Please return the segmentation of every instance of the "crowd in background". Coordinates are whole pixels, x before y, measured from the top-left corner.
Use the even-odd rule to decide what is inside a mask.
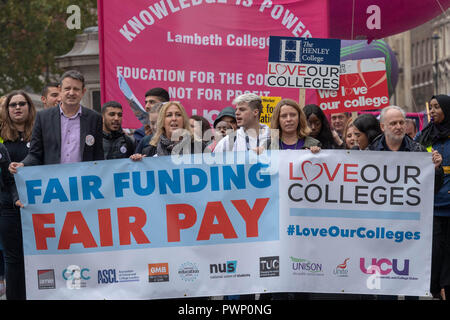
[[[347,113],[335,113],[327,117],[318,105],[310,104],[302,107],[294,100],[282,99],[273,110],[270,127],[259,122],[263,104],[260,97],[250,93],[237,97],[232,104],[222,109],[211,126],[208,120],[198,115],[189,116],[181,103],[171,100],[167,91],[162,88],[152,88],[145,93],[145,107],[149,120],[140,128],[129,134],[122,130],[123,106],[115,101],[108,101],[101,107],[101,115],[90,109],[81,106],[80,102],[86,90],[83,75],[73,70],[63,74],[59,83],[50,83],[42,91],[43,110],[38,112],[29,96],[23,91],[14,91],[1,98],[0,121],[0,164],[1,168],[0,223],[0,295],[6,290],[6,299],[26,299],[25,279],[20,212],[21,203],[14,186],[13,176],[21,166],[51,164],[126,158],[136,162],[148,157],[169,155],[186,149],[195,152],[228,152],[232,151],[263,152],[267,149],[293,150],[307,149],[316,154],[324,149],[340,149],[412,152],[431,152],[435,170],[435,189],[433,231],[432,264],[430,290],[434,297],[443,298],[450,293],[450,99],[447,95],[437,95],[429,98],[431,120],[419,133],[415,121],[407,118],[403,109],[394,105],[384,108],[378,118],[369,112],[355,117]],[[281,296],[274,294],[268,296],[275,299]],[[278,130],[274,139],[273,128]],[[286,298],[299,296],[282,296]]]

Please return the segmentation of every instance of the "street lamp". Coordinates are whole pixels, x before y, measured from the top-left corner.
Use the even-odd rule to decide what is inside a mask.
[[[438,56],[438,47],[440,36],[436,33],[434,33],[432,37],[432,39],[435,45],[435,68],[434,73],[435,91],[436,96],[438,93],[438,81],[439,75]]]

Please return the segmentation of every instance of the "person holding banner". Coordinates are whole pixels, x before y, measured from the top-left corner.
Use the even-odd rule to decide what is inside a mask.
[[[379,121],[374,115],[370,114],[362,114],[356,118],[353,122],[354,129],[354,133],[356,138],[357,146],[358,144],[360,150],[366,150],[371,143],[379,136],[382,134]]]
[[[33,130],[31,141],[30,151],[26,157],[22,162],[12,162],[9,168],[10,172],[16,174],[18,167],[27,166],[102,160],[104,159],[103,147],[102,124],[102,118],[100,114],[88,108],[81,106],[80,102],[86,92],[84,76],[76,70],[69,70],[63,74],[60,81],[61,99],[59,107],[46,109],[38,113],[36,119]]]
[[[447,95],[436,95],[431,98],[430,105],[430,115],[432,120],[419,134],[416,140],[429,151],[438,152],[442,155],[442,163],[444,174],[443,185],[435,195],[434,202],[433,237],[431,278],[431,286],[430,290],[434,297],[439,297],[442,287],[443,293],[447,300],[450,295],[450,188],[450,97]]]
[[[406,114],[403,109],[397,106],[388,106],[383,109],[380,114],[380,126],[383,133],[376,138],[374,140],[368,147],[369,150],[380,151],[391,151],[398,152],[396,151],[411,152],[426,152],[425,148],[420,144],[409,137],[406,133]],[[442,176],[443,174],[441,165],[442,161],[442,156],[436,151],[432,151],[432,160],[435,167],[435,192],[439,189],[442,184]]]
[[[295,150],[302,149],[309,149],[314,153],[319,152],[321,144],[319,141],[309,136],[312,130],[308,127],[306,117],[298,104],[294,100],[288,99],[283,99],[274,108],[271,120],[271,129],[279,129],[279,150],[291,149]],[[273,147],[274,143],[272,142],[271,146]]]
[[[313,104],[309,104],[302,109],[306,116],[308,125],[311,130],[311,136],[319,141],[320,141],[322,149],[338,149],[342,147],[343,143],[336,134],[336,140],[333,135],[328,121],[325,115],[321,109],[317,105]]]
[[[130,156],[133,161],[139,161],[146,157],[161,156],[184,153],[186,149],[191,153],[198,153],[203,152],[205,145],[203,142],[195,140],[193,134],[190,129],[189,119],[183,106],[178,101],[170,101],[163,105],[159,113],[157,123],[157,129],[153,137],[150,142],[150,147],[146,149],[146,154],[140,154],[137,153]]]
[[[25,299],[25,285],[24,256],[22,242],[22,228],[19,208],[15,203],[18,198],[15,187],[9,190],[2,190],[0,198],[0,242],[3,243],[6,266],[6,272],[5,276],[7,284],[6,294],[8,299],[15,300],[21,300]],[[36,115],[36,109],[30,97],[24,91],[18,90],[7,94],[1,113],[2,122],[0,132],[9,160],[18,162],[23,160],[29,152],[33,126]],[[2,154],[1,162],[7,157]]]

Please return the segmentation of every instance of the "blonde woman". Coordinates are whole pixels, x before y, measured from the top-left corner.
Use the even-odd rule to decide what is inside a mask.
[[[293,150],[304,149],[309,149],[314,153],[319,152],[321,145],[319,141],[309,136],[311,132],[307,124],[306,116],[299,106],[294,100],[288,99],[282,99],[276,106],[273,111],[271,122],[271,129],[279,129],[279,149],[282,150],[289,149]],[[274,146],[273,141],[271,146]]]
[[[162,156],[167,155],[183,153],[187,150],[191,153],[203,152],[205,145],[202,141],[195,141],[190,127],[189,118],[183,106],[179,102],[171,101],[163,105],[158,115],[156,131],[147,148],[145,146],[143,150],[144,154],[135,154],[129,157],[136,161],[140,160],[144,157]]]

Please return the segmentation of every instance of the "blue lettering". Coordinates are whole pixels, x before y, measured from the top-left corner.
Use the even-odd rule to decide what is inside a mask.
[[[69,181],[70,197],[71,201],[77,201],[79,200],[78,189],[77,177],[69,177]]]
[[[263,168],[268,168],[269,166],[270,165],[259,163],[257,163],[250,168],[248,173],[249,177],[248,177],[250,182],[254,187],[259,188],[265,188],[270,186],[271,184],[271,180],[270,175],[263,175],[259,174],[262,167]]]
[[[56,199],[62,202],[67,202],[69,201],[61,185],[59,180],[56,178],[51,178],[53,179],[49,179],[45,193],[43,201],[43,203],[49,203],[53,200]]]
[[[27,181],[26,182],[26,186],[28,199],[28,203],[31,204],[35,204],[35,197],[38,196],[42,195],[41,189],[39,187],[43,186],[42,185],[42,180],[29,180]]]
[[[104,197],[100,191],[98,190],[101,186],[102,182],[99,176],[82,176],[81,179],[83,194],[83,200],[91,200],[91,195],[96,199],[103,199]]]
[[[197,168],[189,168],[184,170],[184,175],[185,189],[186,193],[197,192],[203,190],[206,186],[208,182],[208,178],[206,173],[201,169]],[[199,180],[197,184],[193,184],[193,176],[197,176]]]
[[[224,190],[231,190],[231,181],[232,179],[233,183],[237,189],[245,189],[246,186],[245,181],[245,169],[244,165],[237,165],[236,168],[238,173],[236,174],[233,170],[231,166],[224,166],[223,169],[223,178]]]
[[[141,181],[140,172],[134,172],[132,173],[133,185],[133,189],[137,195],[144,196],[152,194],[155,189],[155,180],[154,171],[148,171],[146,172],[147,180],[147,184],[146,188],[142,188],[141,183]]]
[[[212,167],[210,168],[211,176],[210,178],[211,182],[211,191],[218,191],[220,190],[219,181],[219,168],[217,167]]]
[[[180,169],[176,169],[172,170],[173,174],[173,179],[171,179],[171,178],[167,171],[162,170],[158,171],[158,178],[160,194],[167,194],[167,186],[169,187],[172,193],[181,193],[180,173]]]
[[[124,197],[123,190],[127,188],[127,189],[131,187],[128,181],[123,180],[127,180],[131,177],[130,176],[129,172],[125,172],[121,173],[115,173],[114,176],[114,181],[115,197]]]

